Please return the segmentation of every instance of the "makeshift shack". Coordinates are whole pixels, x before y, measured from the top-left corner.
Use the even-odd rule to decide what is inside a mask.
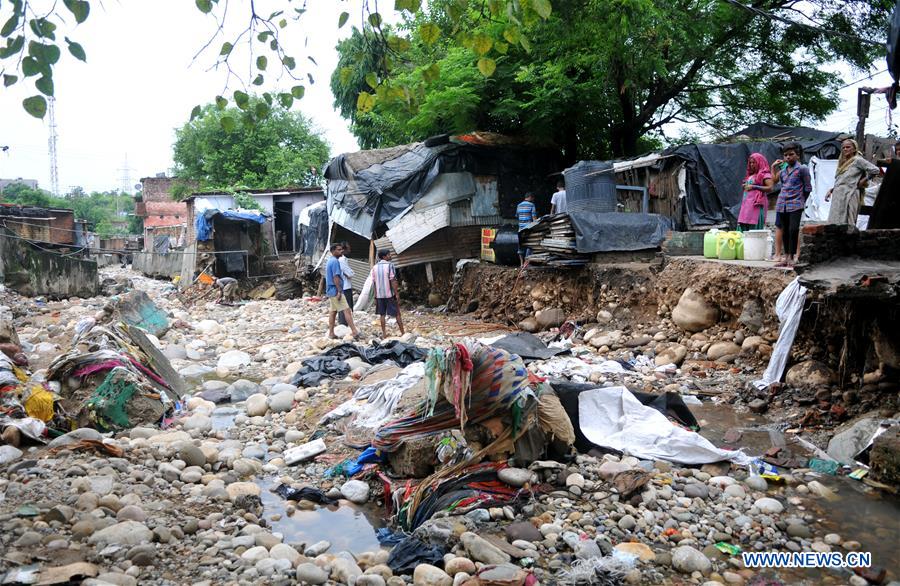
[[[498,135],[475,133],[461,136],[443,136],[420,143],[340,155],[331,160],[325,171],[328,215],[330,223],[330,241],[348,241],[353,249],[350,257],[366,270],[376,248],[387,248],[396,252],[395,266],[408,267],[447,261],[448,269],[456,259],[479,256],[481,227],[515,222],[515,208],[527,191],[534,191],[539,212],[547,213],[555,179],[551,175],[561,169],[557,150],[522,144]],[[433,271],[428,267],[427,272],[430,282]]]

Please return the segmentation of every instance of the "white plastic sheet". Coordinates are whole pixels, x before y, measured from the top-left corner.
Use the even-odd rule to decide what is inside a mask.
[[[325,415],[319,423],[323,424],[356,413],[355,426],[376,429],[388,421],[391,417],[402,395],[421,381],[425,377],[424,362],[417,362],[406,367],[394,378],[358,388],[354,394],[353,398],[343,403]]]
[[[719,449],[699,434],[674,425],[659,411],[641,404],[633,394],[624,387],[608,387],[584,392],[579,395],[579,419],[581,429],[587,439],[599,446],[611,448],[642,459],[661,460],[685,464],[702,464],[729,460],[741,465],[748,465],[753,459],[742,452]]]
[[[372,289],[373,281],[371,271],[366,280],[353,308],[354,311],[363,311],[367,310],[372,301],[373,295]]]
[[[833,187],[837,166],[837,160],[826,160],[813,157],[809,163],[810,174],[812,186],[812,192],[807,200],[802,218],[805,221],[823,222],[827,221],[830,209],[830,202],[825,200],[828,191]]]
[[[800,321],[808,289],[799,284],[799,277],[789,283],[776,300],[776,313],[781,323],[778,339],[774,347],[770,361],[762,378],[752,383],[758,390],[766,389],[772,384],[781,380]]]

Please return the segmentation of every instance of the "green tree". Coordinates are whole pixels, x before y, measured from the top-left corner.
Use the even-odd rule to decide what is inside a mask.
[[[262,98],[251,98],[249,113],[236,108],[219,108],[215,103],[204,107],[200,115],[177,130],[173,155],[176,173],[180,179],[196,181],[202,189],[275,188],[296,185],[313,185],[319,181],[319,171],[330,156],[328,146],[302,114],[290,111],[278,104],[269,107]],[[254,116],[258,112],[265,115]]]
[[[410,48],[394,63],[372,91],[364,72],[386,63],[372,32],[363,28],[338,45],[341,61],[331,80],[337,108],[352,121],[352,130],[366,146],[384,146],[396,139],[417,140],[443,132],[490,130],[557,143],[568,159],[635,155],[661,138],[664,125],[673,122],[699,125],[711,130],[723,130],[757,120],[788,124],[820,120],[837,107],[839,75],[826,72],[826,66],[840,60],[866,70],[883,54],[883,45],[865,40],[886,37],[890,0],[846,2],[809,0],[817,25],[804,27],[791,21],[809,22],[789,0],[758,0],[750,6],[724,0],[575,0],[554,3],[550,17],[519,20],[499,11],[484,19],[484,7],[475,3],[461,16],[457,0],[434,0],[428,15],[412,15],[400,28],[409,32]],[[436,41],[432,25],[441,28]],[[402,96],[391,90],[403,87]]]
[[[7,203],[30,206],[46,207],[50,207],[53,197],[49,192],[39,189],[34,189],[22,183],[14,183],[4,188],[2,194],[2,202]]]

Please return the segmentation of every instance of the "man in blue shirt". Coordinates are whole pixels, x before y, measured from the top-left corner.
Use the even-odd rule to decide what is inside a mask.
[[[520,261],[520,266],[524,266],[525,258],[531,254],[530,249],[524,248],[521,243],[521,231],[537,219],[536,208],[533,202],[534,196],[532,192],[527,192],[523,201],[518,204],[516,212],[518,223],[518,227],[520,234],[520,245],[518,250]]]
[[[329,301],[329,338],[334,339],[338,338],[334,332],[336,317],[338,313],[342,313],[353,334],[355,339],[359,339],[359,333],[354,323],[351,310],[343,292],[343,271],[339,260],[343,251],[342,246],[338,243],[333,243],[330,248],[332,256],[326,264],[326,295]]]

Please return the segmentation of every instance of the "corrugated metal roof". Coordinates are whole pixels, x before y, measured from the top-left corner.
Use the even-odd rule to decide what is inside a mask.
[[[473,226],[458,228],[444,228],[428,236],[396,256],[393,261],[398,268],[417,265],[444,260],[449,260],[478,257],[480,250],[480,227]],[[394,251],[389,239],[385,237],[375,241],[376,249],[384,248]]]
[[[363,260],[353,259],[348,257],[347,260],[350,267],[354,272],[354,275],[351,280],[353,288],[357,292],[361,291],[370,272],[370,268],[368,260]]]

